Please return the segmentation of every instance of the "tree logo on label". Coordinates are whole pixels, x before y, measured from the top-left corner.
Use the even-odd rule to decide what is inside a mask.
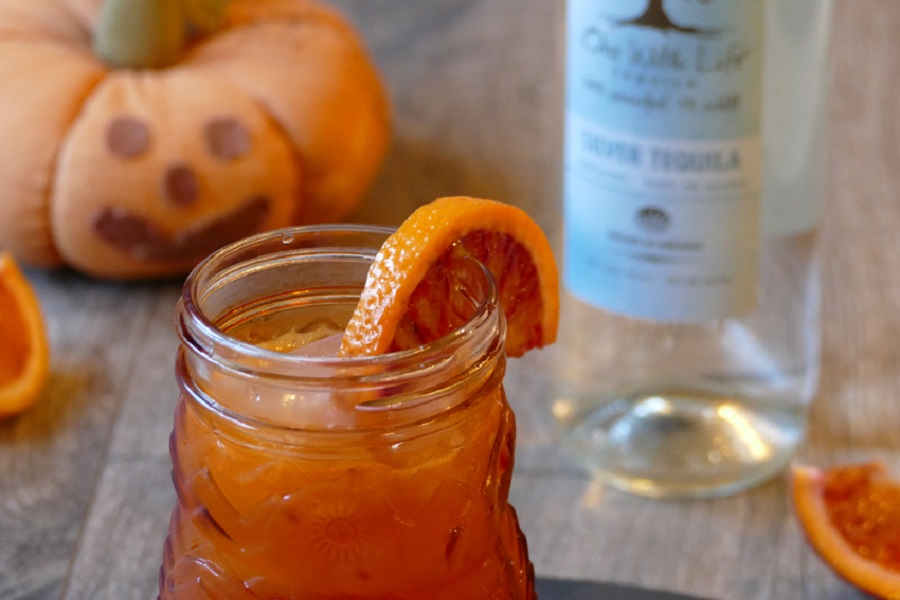
[[[672,31],[686,34],[706,36],[713,35],[717,35],[718,31],[706,30],[697,28],[676,23],[670,18],[665,9],[664,0],[649,0],[648,6],[642,14],[634,18],[618,22],[617,24],[621,26],[636,26],[656,29],[662,31]],[[707,5],[711,0],[696,0]]]

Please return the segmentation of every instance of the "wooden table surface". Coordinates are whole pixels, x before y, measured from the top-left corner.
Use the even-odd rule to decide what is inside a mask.
[[[52,344],[52,374],[37,407],[20,417],[0,424],[0,599],[146,599],[155,597],[162,544],[175,495],[170,482],[167,442],[175,400],[173,308],[181,282],[123,283],[95,281],[71,272],[28,270],[42,302]],[[362,31],[391,90],[396,137],[381,176],[354,220],[394,225],[417,205],[441,195],[464,194],[491,197],[522,205],[551,231],[556,231],[560,206],[563,1],[543,0],[339,0]],[[859,459],[882,458],[900,475],[900,180],[900,2],[893,0],[837,0],[834,24],[828,181],[824,227],[824,337],[822,378],[801,460],[822,464]],[[792,513],[783,476],[753,491],[726,499],[676,502],[637,499],[594,484],[557,454],[550,422],[544,357],[538,354],[511,363],[506,387],[519,416],[519,449],[512,493],[538,575],[614,581],[726,600],[853,600],[865,597],[839,580],[806,546]]]

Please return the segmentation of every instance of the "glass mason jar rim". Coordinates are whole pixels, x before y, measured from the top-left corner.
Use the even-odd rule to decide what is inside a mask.
[[[339,380],[342,386],[373,387],[381,384],[399,388],[399,384],[415,387],[417,381],[433,375],[438,377],[451,359],[459,361],[458,348],[475,347],[474,355],[462,357],[466,365],[452,367],[461,378],[486,361],[499,360],[505,339],[505,320],[499,307],[497,286],[489,270],[472,256],[464,256],[465,268],[472,269],[483,288],[482,297],[468,298],[473,304],[473,314],[466,324],[446,336],[412,349],[378,355],[354,357],[306,356],[278,352],[232,337],[217,325],[217,315],[210,315],[204,308],[204,301],[227,281],[236,279],[244,272],[270,267],[277,261],[291,262],[326,256],[348,256],[353,260],[372,262],[381,244],[363,247],[361,242],[341,246],[336,244],[317,246],[304,243],[304,238],[320,234],[326,237],[355,236],[371,242],[389,235],[395,230],[382,226],[341,224],[290,227],[257,234],[219,249],[197,265],[185,281],[177,312],[177,327],[185,352],[215,364],[217,369],[242,377],[262,377],[269,381],[279,380],[325,390]],[[380,411],[407,408],[401,400],[388,397],[358,406],[362,410]]]

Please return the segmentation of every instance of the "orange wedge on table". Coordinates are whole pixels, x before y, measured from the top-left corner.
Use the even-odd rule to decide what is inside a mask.
[[[39,396],[47,377],[49,364],[49,349],[43,321],[37,296],[9,253],[0,253],[0,418],[9,417],[22,412],[32,406]]]
[[[527,351],[555,341],[559,311],[558,274],[550,244],[539,226],[522,209],[496,201],[465,197],[446,197],[418,208],[382,245],[370,269],[360,301],[345,330],[340,351],[341,356],[371,355],[406,349],[434,340],[452,330],[452,304],[448,299],[453,290],[454,270],[450,254],[452,249],[464,248],[490,270],[497,283],[500,305],[507,321],[506,351],[509,356],[520,356]]]
[[[884,465],[876,462],[829,468],[824,470],[806,466],[794,467],[792,475],[792,497],[797,516],[812,547],[835,572],[850,583],[870,594],[888,600],[900,600],[900,481],[890,478]]]

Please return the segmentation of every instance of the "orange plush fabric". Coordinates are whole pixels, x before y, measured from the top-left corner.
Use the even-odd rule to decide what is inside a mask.
[[[94,55],[91,46],[100,0],[5,0],[0,6],[0,83],[0,170],[0,250],[10,250],[22,263],[46,266],[66,264],[97,277],[130,279],[182,274],[217,247],[255,232],[291,224],[339,221],[350,215],[373,180],[386,151],[390,130],[384,87],[356,32],[339,13],[311,0],[231,0],[219,29],[192,37],[177,63],[158,69],[110,68]]]

